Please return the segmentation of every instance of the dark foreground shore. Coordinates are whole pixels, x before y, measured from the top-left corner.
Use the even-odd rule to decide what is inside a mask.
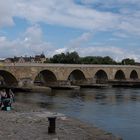
[[[13,105],[13,110],[9,111],[1,111],[0,114],[0,122],[1,126],[0,131],[0,140],[122,140],[118,137],[114,136],[110,133],[104,131],[96,127],[93,127],[78,120],[67,117],[62,114],[56,114],[54,115],[58,115],[56,122],[56,134],[54,135],[49,135],[48,132],[48,127],[49,123],[47,117],[55,114],[35,106],[27,105],[20,103],[16,103],[14,104]]]

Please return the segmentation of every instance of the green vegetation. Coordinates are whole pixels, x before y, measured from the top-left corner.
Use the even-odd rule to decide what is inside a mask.
[[[94,56],[86,56],[88,57],[83,57],[80,59],[82,64],[117,64],[113,59],[108,56],[104,57],[96,56],[98,57]]]
[[[80,58],[77,52],[70,52],[72,53],[67,52],[66,54],[64,53],[54,55],[51,59],[50,57],[50,62],[55,63],[59,63],[74,64],[79,64],[80,62]]]
[[[108,56],[103,57],[99,56],[92,56],[80,57],[77,52],[66,52],[68,53],[63,53],[54,55],[54,56],[46,61],[46,63],[57,63],[72,64],[104,64],[119,65],[119,64],[124,65],[135,65],[135,61],[134,59],[130,59],[128,58],[124,59],[120,62],[117,62],[110,57]]]
[[[127,59],[123,59],[121,63],[124,65],[135,65],[135,60],[133,59],[125,58]]]

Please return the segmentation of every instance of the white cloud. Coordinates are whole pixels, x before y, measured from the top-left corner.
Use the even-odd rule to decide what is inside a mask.
[[[90,32],[86,32],[82,34],[78,37],[70,41],[65,47],[54,50],[53,54],[51,55],[63,53],[70,52],[77,50],[79,49],[77,48],[81,48],[81,45],[82,47],[84,43],[88,41],[89,41],[90,37],[91,39],[92,33]],[[78,50],[77,52],[79,52]]]
[[[89,41],[91,38],[93,34],[94,33],[88,32],[86,32],[84,33],[78,37],[70,41],[70,43],[66,46],[67,50],[65,51],[72,51],[76,48],[80,48],[81,46],[85,45],[85,43]]]
[[[89,32],[85,32],[78,37],[72,40],[68,43],[68,45],[63,48],[57,49],[54,54],[65,53],[68,51],[70,52],[74,51],[78,52],[80,56],[109,56],[115,60],[118,61],[120,61],[125,58],[131,58],[137,60],[135,61],[140,61],[140,55],[139,57],[140,49],[134,50],[136,49],[125,48],[121,48],[118,46],[110,46],[102,42],[98,43],[94,42],[93,45],[85,45],[86,42],[89,41],[94,34],[94,33]],[[116,38],[111,38],[111,41],[115,39],[115,41],[117,41]],[[137,44],[133,44],[131,45],[135,45]]]
[[[47,57],[54,56],[52,55],[68,51],[76,51],[78,52],[80,56],[109,56],[118,61],[118,60],[122,60],[124,58],[132,58],[136,60],[136,61],[140,61],[140,55],[139,57],[140,50],[135,51],[131,49],[124,49],[120,48],[117,46],[107,46],[106,44],[100,43],[98,45],[98,43],[91,46],[89,46],[81,45],[90,40],[92,35],[94,35],[90,32],[83,33],[82,35],[74,39],[73,41],[71,40],[67,46],[59,49],[54,47],[51,43],[44,40],[43,38],[43,34],[41,29],[40,26],[36,25],[35,25],[28,28],[27,29],[23,35],[16,39],[11,41],[12,40],[10,40],[4,36],[0,36],[0,47],[1,53],[0,51],[1,58],[3,58],[11,56],[21,56],[28,55],[28,56],[42,53],[43,52],[45,53]]]
[[[77,53],[81,56],[109,56],[115,60],[117,61],[121,61],[122,59],[127,58],[136,59],[134,60],[138,62],[139,60],[140,62],[140,55],[139,57],[140,50],[137,50],[136,52],[132,50],[124,49],[120,48],[117,46],[106,46],[100,45],[102,46],[90,46],[78,48],[74,48],[70,51],[74,51],[79,52]],[[69,49],[65,47],[66,48],[62,48],[55,50],[53,56],[54,54],[67,53],[65,52]]]
[[[4,1],[1,0],[0,3],[0,27],[3,26],[10,26],[14,25],[13,19],[14,13],[15,9],[14,11],[14,3],[12,3],[12,0],[8,0]]]
[[[81,0],[81,3],[86,4],[91,4],[89,5],[94,4],[100,4],[101,6],[108,7],[120,7],[118,6],[122,7],[122,5],[126,5],[124,6],[126,7],[133,4],[135,5],[137,5],[135,4],[140,5],[139,1],[140,3],[140,0],[114,0],[116,1],[112,0],[103,1],[101,0]]]
[[[85,5],[79,5],[74,2],[74,0],[38,0],[40,1],[34,0],[0,0],[0,29],[4,26],[10,26],[14,25],[14,17],[24,18],[26,20],[31,22],[33,26],[29,27],[24,34],[16,39],[11,41],[5,36],[0,36],[0,43],[1,57],[7,57],[13,55],[32,55],[43,52],[49,55],[49,56],[55,53],[59,53],[64,52],[68,50],[73,50],[77,51],[82,55],[107,55],[111,56],[116,59],[120,59],[124,57],[132,57],[140,61],[139,55],[140,51],[131,52],[131,51],[112,46],[109,47],[105,45],[98,46],[94,46],[80,47],[82,46],[87,46],[82,44],[87,43],[93,34],[99,31],[110,31],[115,33],[113,34],[122,37],[127,37],[129,34],[135,36],[133,35],[140,36],[140,0],[114,0],[116,1],[110,0],[105,1],[93,0],[82,0]],[[71,40],[69,44],[63,48],[58,48],[60,49],[55,48],[52,44],[44,40],[42,31],[39,25],[40,22],[51,24],[54,24],[86,30],[86,32],[79,37],[73,40]],[[115,12],[113,11],[112,8],[115,8],[119,11]],[[99,4],[97,7],[94,5]],[[88,6],[89,3],[92,6]],[[125,53],[130,52],[132,53]]]
[[[75,49],[75,51],[78,51],[81,56],[109,56],[114,59],[114,60],[119,61],[125,58],[131,58],[137,60],[135,61],[140,61],[140,57],[139,55],[140,51],[134,52],[132,50],[130,51],[129,49],[129,51],[126,49],[119,48],[118,46],[89,46],[85,48]]]
[[[106,1],[88,0],[83,0],[84,4],[89,3],[94,4],[99,3],[99,5],[101,5],[105,6],[109,5],[109,7],[114,6],[115,6],[119,9],[120,13],[115,13],[111,10],[103,11],[97,8],[92,8],[85,5],[79,5],[74,2],[74,0],[50,0],[52,1],[40,0],[39,1],[33,0],[28,1],[26,0],[8,0],[4,1],[0,1],[0,26],[5,26],[12,25],[14,24],[13,19],[13,17],[18,17],[23,18],[31,22],[32,23],[45,22],[45,23],[61,25],[71,27],[84,29],[88,30],[99,31],[111,30],[113,31],[120,30],[124,32],[136,34],[140,35],[140,10],[138,10],[138,8],[140,9],[140,0],[123,0],[125,1],[120,0],[112,1],[113,0]],[[129,5],[133,4],[134,8]],[[127,4],[129,6],[124,6]],[[137,7],[135,10],[135,6]]]
[[[53,54],[52,55],[52,56],[56,54],[65,53],[66,53],[67,49],[68,48],[62,48],[54,50]]]
[[[22,36],[14,40],[10,40],[4,36],[0,36],[0,48],[1,52],[0,53],[1,57],[17,56],[21,56],[28,55],[28,56],[42,53],[43,52],[48,55],[52,54],[52,53],[54,50],[54,48],[50,42],[44,41],[42,32],[41,28],[37,25],[35,25],[33,26],[28,28]]]
[[[113,35],[120,38],[125,38],[129,37],[126,33],[120,32],[115,32]],[[116,39],[118,39],[117,37]]]

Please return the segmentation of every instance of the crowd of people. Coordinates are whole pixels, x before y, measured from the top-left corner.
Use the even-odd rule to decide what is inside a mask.
[[[7,88],[8,89],[1,89],[0,92],[0,106],[1,110],[11,110],[11,106],[14,101],[14,94],[12,90]]]

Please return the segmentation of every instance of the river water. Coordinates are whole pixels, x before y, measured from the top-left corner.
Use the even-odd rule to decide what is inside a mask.
[[[77,118],[92,125],[95,125],[105,130],[113,133],[113,134],[121,136],[124,140],[140,140],[140,89],[136,88],[97,88],[99,89],[94,88],[92,89],[69,90],[54,90],[50,93],[20,93],[16,94],[16,100],[22,102],[24,102],[30,104],[34,104],[46,109],[50,111],[53,111],[63,113],[69,116]]]

